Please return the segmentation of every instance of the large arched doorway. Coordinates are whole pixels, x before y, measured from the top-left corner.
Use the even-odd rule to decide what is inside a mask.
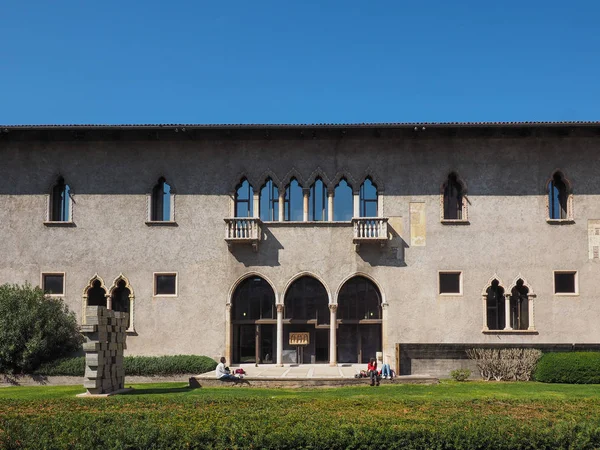
[[[339,293],[337,315],[338,322],[337,337],[337,350],[338,356],[337,361],[341,363],[365,363],[371,358],[376,357],[376,352],[382,351],[382,304],[380,291],[372,281],[362,276],[355,276],[344,283]]]
[[[232,359],[234,363],[273,363],[275,359],[276,345],[276,316],[275,295],[270,283],[258,276],[252,276],[243,280],[235,289],[232,299],[231,321],[233,329],[233,345]]]
[[[294,281],[287,289],[284,300],[284,309],[283,350],[282,359],[283,363],[324,363],[329,361],[329,326],[330,318],[328,293],[322,283],[312,276],[302,276]],[[309,333],[309,343],[301,348],[290,344],[290,333]]]

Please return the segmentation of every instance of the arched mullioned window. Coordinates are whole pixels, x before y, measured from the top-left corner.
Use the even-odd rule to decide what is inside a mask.
[[[260,212],[259,216],[262,221],[276,221],[279,217],[279,190],[271,178],[268,178],[260,191],[260,201],[259,206]]]
[[[50,198],[50,203],[49,220],[53,222],[67,222],[71,221],[71,205],[70,188],[68,184],[66,184],[63,177],[59,177],[56,184],[53,186]]]
[[[553,175],[549,182],[547,187],[548,195],[548,218],[554,220],[563,220],[572,219],[571,204],[571,191],[569,183],[561,172],[557,171]]]
[[[360,188],[359,201],[360,199],[360,217],[378,217],[378,194],[376,185],[372,181],[368,176],[363,183]]]
[[[285,307],[285,318],[297,321],[304,321],[315,320],[319,323],[329,323],[330,319],[330,314],[328,304],[329,303],[327,291],[320,281],[310,276],[302,276],[293,282],[286,292],[284,301]]]
[[[236,188],[235,199],[235,217],[253,217],[253,189],[249,182],[246,178],[243,178]]]
[[[297,180],[294,177],[286,187],[284,201],[284,221],[303,221],[303,195],[302,188]]]
[[[309,199],[309,221],[328,221],[327,191],[327,189],[322,179],[318,177],[310,188]]]
[[[498,280],[494,279],[490,285],[486,290],[486,304],[487,320],[486,325],[489,330],[502,330],[506,327],[505,306],[505,291]]]
[[[524,285],[524,281],[520,278],[511,291],[510,302],[510,325],[513,330],[527,330],[529,327],[529,291],[528,287]]]
[[[334,221],[350,221],[353,216],[353,195],[352,188],[344,177],[343,177],[335,188],[334,195]]]
[[[115,280],[109,291],[110,305],[110,309],[119,312],[124,312],[129,314],[128,321],[128,330],[133,332],[134,297],[135,298],[133,290],[129,283],[128,279],[121,273]]]
[[[379,291],[375,284],[367,278],[360,276],[356,276],[345,282],[338,295],[338,319],[347,320],[378,320],[382,318],[381,296]]]
[[[164,177],[161,177],[153,188],[151,198],[151,202],[150,221],[172,221],[172,205],[171,186],[166,181]]]
[[[466,213],[465,200],[464,196],[465,192],[464,186],[456,173],[452,172],[448,177],[442,188],[442,220],[467,220]]]

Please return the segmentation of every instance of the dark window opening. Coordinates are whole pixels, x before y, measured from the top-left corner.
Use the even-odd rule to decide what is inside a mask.
[[[176,295],[176,274],[155,274],[155,295]]]
[[[360,201],[360,217],[378,217],[378,200],[377,187],[375,186],[370,178],[367,178],[361,186],[359,195]]]
[[[565,183],[561,174],[557,172],[554,175],[548,186],[549,204],[549,219],[567,219],[568,217],[567,211],[568,199],[568,195],[566,183]]]
[[[260,212],[259,216],[262,221],[277,221],[279,218],[279,190],[270,177],[261,189],[260,196],[259,210]]]
[[[444,188],[443,206],[444,208],[444,219],[452,220],[463,219],[463,189],[455,173],[451,173],[449,176]]]
[[[236,189],[235,202],[235,217],[253,217],[253,189],[248,180],[244,178],[240,183]]]
[[[345,179],[342,179],[335,188],[334,195],[334,221],[351,221],[353,214],[353,195],[352,188]]]
[[[461,294],[460,278],[461,276],[460,272],[448,272],[444,273],[439,273],[439,294]]]
[[[576,294],[576,272],[555,272],[554,279],[555,293],[563,293]]]
[[[250,320],[254,321],[262,319],[276,319],[275,302],[275,296],[272,288],[269,283],[262,278],[258,277],[250,277],[241,282],[236,289],[232,299],[232,320]]]
[[[164,178],[161,177],[153,189],[152,193],[151,210],[151,221],[171,221],[171,188]]]
[[[42,289],[46,294],[57,295],[64,295],[64,274],[43,274],[43,285]]]
[[[51,221],[66,222],[70,221],[70,188],[61,176],[57,182],[57,183],[53,188],[51,198],[51,212],[50,219]]]
[[[487,327],[491,330],[502,330],[506,327],[505,308],[505,291],[499,284],[499,280],[494,280],[488,288],[487,291]]]
[[[102,283],[98,280],[95,280],[92,285],[92,286],[88,291],[88,297],[87,306],[102,306],[107,307],[106,290],[102,287]]]
[[[284,202],[284,221],[303,221],[303,195],[302,188],[294,177],[286,188]]]
[[[309,196],[309,220],[314,221],[328,221],[327,191],[326,187],[321,179],[317,178],[313,185],[311,186]]]
[[[381,298],[379,290],[373,282],[365,277],[358,276],[352,278],[345,283],[340,291],[338,298],[338,311],[337,318],[348,320],[377,320],[382,318],[381,303]]]
[[[528,301],[529,303],[528,293],[529,289],[525,286],[523,280],[520,279],[512,290],[510,300],[510,323],[513,330],[524,330],[528,329],[529,323],[529,318]]]
[[[120,280],[117,284],[117,287],[113,291],[111,299],[112,299],[112,309],[115,311],[129,313],[128,325],[129,329],[131,321],[130,304],[130,299],[131,291],[126,287],[126,283],[124,280]]]
[[[327,292],[322,284],[315,278],[309,276],[305,276],[295,280],[286,293],[284,302],[285,306],[285,318],[289,319],[306,321],[311,320],[315,320],[321,324],[327,324],[330,320],[329,304]]]

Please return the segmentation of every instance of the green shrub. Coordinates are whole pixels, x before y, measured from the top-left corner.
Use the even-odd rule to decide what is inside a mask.
[[[131,376],[166,376],[182,374],[201,374],[215,369],[217,364],[214,360],[206,356],[188,355],[178,355],[174,356],[149,357],[137,356],[128,356],[124,358],[124,364],[125,374]],[[83,376],[85,369],[85,357],[74,357],[53,361],[40,366],[36,373],[40,375],[51,376]]]
[[[74,352],[80,348],[83,338],[79,332],[77,323],[74,313],[70,311],[60,298],[45,296],[41,289],[27,284],[23,286],[5,284],[0,287],[0,372],[30,372],[38,367],[43,362],[53,360]]]
[[[466,381],[471,375],[471,370],[467,369],[457,369],[450,372],[451,377],[456,381]]]
[[[535,372],[535,379],[540,382],[555,383],[584,384],[600,384],[600,352],[566,352],[564,353],[545,353],[537,364],[537,368]]]

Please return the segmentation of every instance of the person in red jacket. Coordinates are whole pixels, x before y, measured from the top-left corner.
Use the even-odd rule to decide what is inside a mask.
[[[377,366],[377,362],[375,358],[371,358],[369,363],[368,364],[367,371],[370,377],[371,381],[370,387],[371,386],[375,386],[373,385],[379,386],[380,382],[380,378],[378,374]]]

